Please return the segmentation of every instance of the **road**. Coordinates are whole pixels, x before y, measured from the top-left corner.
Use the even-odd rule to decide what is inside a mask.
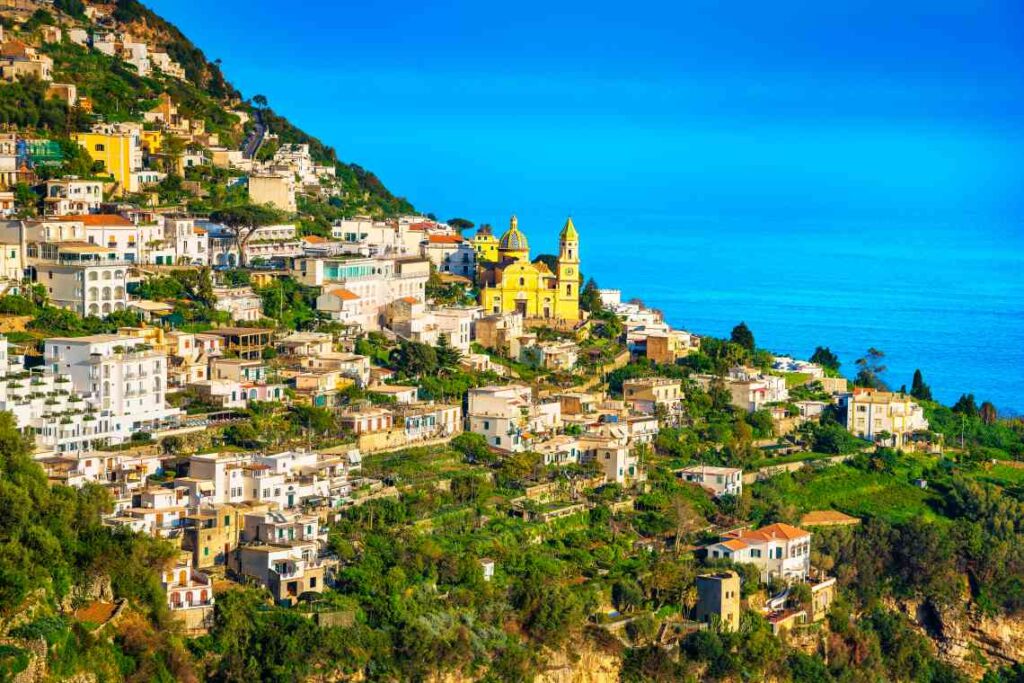
[[[254,127],[250,134],[245,141],[242,149],[244,158],[251,159],[255,156],[263,142],[266,131],[266,127],[263,121],[262,113],[258,108],[254,113]]]

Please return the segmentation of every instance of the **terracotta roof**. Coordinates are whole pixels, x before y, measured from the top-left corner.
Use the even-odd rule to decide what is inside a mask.
[[[424,231],[428,228],[434,227],[437,224],[430,222],[416,222],[418,223],[413,223],[408,226],[408,230],[419,231]]]
[[[403,297],[399,300],[407,303],[412,304],[419,303],[419,300],[414,297],[408,296],[407,297]]]
[[[28,57],[28,46],[23,42],[16,39],[11,39],[3,42],[0,46],[0,55],[7,57]]]
[[[316,235],[303,236],[302,240],[311,243],[324,243],[328,241],[326,238]]]
[[[766,541],[779,538],[791,540],[808,536],[809,532],[784,523],[775,523],[756,530],[743,530],[730,535],[734,538],[745,539],[759,541]]]
[[[329,291],[329,293],[343,300],[355,300],[361,298],[349,290],[342,288],[337,288]]]
[[[428,235],[428,242],[438,244],[460,244],[464,239],[460,236],[454,235]]]
[[[747,543],[741,540],[737,539],[732,539],[719,543],[723,546],[731,550],[741,550],[748,547]]]
[[[852,525],[857,524],[861,521],[857,518],[835,510],[817,510],[808,512],[801,518],[800,523],[805,526],[813,526],[818,525],[822,526],[835,525]]]
[[[86,214],[82,215],[70,215],[58,217],[55,220],[63,222],[80,222],[87,226],[122,227],[136,227],[133,222],[119,215],[113,214]]]

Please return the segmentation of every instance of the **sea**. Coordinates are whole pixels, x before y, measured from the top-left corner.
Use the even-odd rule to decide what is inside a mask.
[[[844,375],[855,374],[855,362],[870,346],[884,351],[887,370],[883,377],[893,389],[910,384],[914,370],[919,368],[937,400],[950,404],[963,393],[973,393],[977,401],[990,400],[1006,416],[1024,414],[1024,221],[973,217],[921,216],[810,219],[790,216],[689,216],[681,214],[645,214],[641,212],[610,219],[597,215],[577,218],[585,277],[593,276],[601,287],[621,289],[623,300],[637,298],[662,312],[670,325],[700,334],[725,336],[742,320],[753,330],[758,347],[807,359],[817,345],[828,346],[841,358]]]

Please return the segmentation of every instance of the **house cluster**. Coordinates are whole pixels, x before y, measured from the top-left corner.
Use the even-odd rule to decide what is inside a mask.
[[[620,289],[601,289],[599,293],[603,307],[615,313],[622,320],[625,331],[627,348],[633,358],[646,358],[655,363],[662,364],[671,364],[700,349],[700,337],[686,331],[673,329],[664,319],[660,311],[648,308],[638,301],[623,302]]]
[[[515,384],[475,388],[469,391],[466,424],[467,431],[482,435],[489,446],[497,452],[510,453],[532,451],[540,454],[544,465],[592,464],[605,482],[627,484],[644,481],[645,473],[642,458],[643,447],[654,440],[665,417],[655,408],[654,389],[664,388],[660,377],[639,383],[636,396],[622,400],[610,400],[600,393],[568,392],[538,397],[529,386]],[[674,402],[681,396],[681,387],[677,381],[673,391],[659,395],[658,401]]]

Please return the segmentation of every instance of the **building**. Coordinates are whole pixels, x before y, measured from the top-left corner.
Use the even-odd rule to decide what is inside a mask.
[[[536,342],[521,347],[519,353],[519,362],[535,368],[540,368],[560,372],[570,372],[577,364],[579,348],[575,342],[564,340],[562,341]]]
[[[215,310],[226,312],[230,315],[232,321],[239,322],[256,322],[263,318],[263,300],[248,286],[240,287],[213,287],[213,293],[215,300]]]
[[[459,235],[449,234],[428,234],[422,245],[422,255],[430,260],[439,272],[452,274],[474,279],[476,273],[476,253],[473,246]]]
[[[696,576],[697,600],[694,617],[695,621],[715,627],[722,631],[731,632],[738,631],[740,622],[741,586],[739,575],[734,570],[717,573]]]
[[[241,545],[232,553],[229,568],[241,579],[253,580],[268,589],[277,603],[284,604],[295,604],[301,595],[308,592],[321,593],[324,587],[324,565],[318,554],[318,547],[315,541],[291,544],[267,544]]]
[[[677,477],[685,481],[697,484],[713,493],[715,497],[729,495],[738,497],[742,495],[743,481],[743,472],[741,468],[719,467],[700,464],[691,466],[676,470]]]
[[[181,411],[167,406],[165,399],[167,384],[167,369],[166,356],[138,338],[107,334],[72,338],[51,338],[44,341],[45,365],[50,373],[70,379],[70,391],[89,397],[95,406],[93,438],[89,439],[83,434],[76,448],[90,448],[93,441],[100,439],[114,444],[129,441],[134,433],[156,431],[177,419]],[[64,421],[43,427],[42,437],[55,437],[54,444],[63,442]]]
[[[128,261],[119,259],[117,250],[82,241],[69,241],[56,243],[28,243],[26,248],[29,272],[32,280],[45,287],[53,305],[74,311],[80,315],[104,316],[113,311],[125,310],[128,300],[127,289]]]
[[[653,332],[647,335],[644,348],[646,357],[654,363],[663,364],[675,364],[677,360],[697,351],[700,347],[700,340],[697,336],[681,330],[670,330],[663,332]]]
[[[367,331],[380,329],[390,304],[403,299],[413,299],[419,302],[425,301],[425,291],[430,272],[430,261],[420,257],[368,257],[364,258],[350,258],[298,259],[292,271],[293,277],[304,284],[323,289],[316,307],[337,321],[358,326]]]
[[[9,39],[0,44],[0,80],[7,82],[15,82],[24,78],[36,78],[45,82],[52,81],[53,61],[50,57],[44,54],[39,54],[36,49],[17,39]]]
[[[929,425],[922,408],[907,395],[901,393],[880,391],[866,388],[856,387],[853,392],[842,395],[839,399],[839,407],[845,411],[847,430],[860,438],[872,441],[883,441],[884,445],[901,446],[908,444],[913,433],[929,429]]]
[[[211,577],[193,567],[191,554],[183,553],[173,566],[161,572],[161,583],[167,595],[167,604],[174,619],[182,623],[186,635],[198,635],[204,633],[213,625],[214,593]]]
[[[238,545],[242,523],[242,513],[244,509],[232,505],[222,504],[194,508],[184,517],[182,535],[182,549],[192,552],[192,565],[198,568],[203,568],[226,564],[229,554]]]
[[[529,246],[526,236],[518,229],[517,218],[513,216],[508,230],[498,242],[498,261],[494,263],[482,262],[479,279],[481,304],[484,311],[491,314],[516,312],[527,318],[551,319],[574,322],[580,319],[579,298],[580,279],[579,237],[571,219],[568,219],[559,236],[560,249],[555,272],[542,262],[529,263]]]
[[[527,450],[528,446],[538,435],[554,433],[561,424],[561,407],[559,401],[533,402],[531,387],[522,385],[492,386],[470,389],[468,397],[467,430],[484,436],[490,446],[504,451],[517,452]]]
[[[519,348],[516,341],[523,336],[524,328],[523,314],[512,312],[484,316],[475,321],[474,332],[477,342],[485,348],[515,357],[519,356]]]
[[[630,378],[623,382],[623,397],[627,405],[635,411],[645,414],[657,414],[662,413],[668,416],[678,416],[682,411],[683,390],[681,380],[661,377]]]
[[[251,360],[261,358],[263,350],[270,345],[273,333],[273,329],[248,327],[224,327],[211,329],[206,334],[214,335],[223,338],[223,351],[236,353],[239,358]]]
[[[810,569],[811,533],[784,523],[777,523],[755,530],[742,530],[723,534],[720,541],[704,547],[708,559],[726,559],[736,563],[753,564],[759,568],[761,581],[766,584],[774,578],[789,582],[806,580]]]
[[[645,474],[628,427],[622,424],[608,423],[589,430],[579,437],[579,445],[581,453],[581,462],[594,462],[600,467],[606,482],[626,485],[645,480]]]
[[[140,188],[139,173],[143,167],[143,153],[141,139],[141,127],[137,124],[95,124],[91,132],[72,134],[73,139],[87,151],[94,161],[102,163],[104,170],[112,176],[114,181],[113,195],[117,196],[138,192]]]
[[[164,234],[164,241],[172,246],[175,256],[174,263],[192,265],[210,265],[209,241],[207,229],[196,225],[193,218],[177,216],[168,216],[163,218]],[[155,264],[162,265],[158,259]]]
[[[294,176],[289,174],[254,174],[249,175],[248,182],[248,193],[251,203],[260,205],[269,204],[282,211],[293,214],[297,209],[295,197],[295,185]]]
[[[697,375],[693,378],[705,391],[719,385],[730,394],[732,406],[747,412],[754,412],[763,409],[769,405],[788,401],[789,393],[783,376],[765,374],[751,368],[734,368],[725,378],[709,375]]]
[[[88,179],[82,179],[72,176],[59,179],[47,180],[45,185],[44,208],[45,214],[49,216],[65,216],[73,214],[85,214],[98,213],[103,199],[103,181]]]

